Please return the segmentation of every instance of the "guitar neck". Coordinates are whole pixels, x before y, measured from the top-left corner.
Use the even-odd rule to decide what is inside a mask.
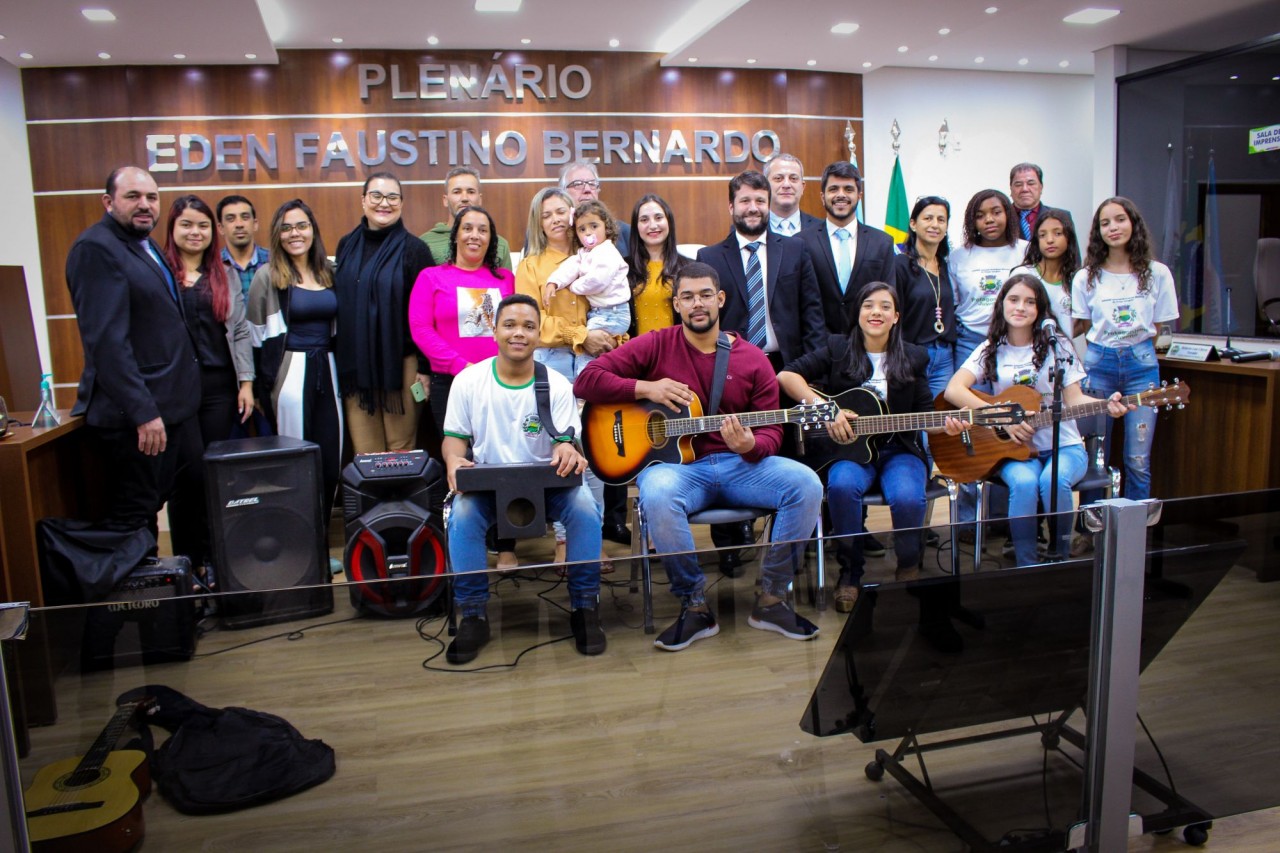
[[[716,415],[668,419],[664,421],[664,433],[668,437],[718,432],[729,415]],[[751,428],[786,423],[795,419],[793,410],[769,410],[771,411],[734,413],[743,426]]]
[[[83,775],[94,779],[142,702],[141,700],[122,704],[73,771],[68,780],[76,780]]]
[[[1061,420],[1065,421],[1078,419],[1096,415],[1107,411],[1108,403],[1107,399],[1087,403],[1063,407]],[[1049,410],[1043,410],[1025,420],[1037,429],[1053,424],[1053,412]],[[1123,397],[1121,402],[1126,405],[1132,404],[1137,406],[1146,405],[1143,401],[1144,394],[1138,393],[1129,395]]]
[[[856,435],[866,435],[919,430],[939,430],[944,428],[946,419],[950,417],[962,421],[976,423],[973,409],[960,409],[956,410],[860,416],[851,424]]]

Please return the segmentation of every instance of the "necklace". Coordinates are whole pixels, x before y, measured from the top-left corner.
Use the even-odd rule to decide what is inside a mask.
[[[920,268],[924,272],[934,294],[935,298],[935,318],[934,329],[938,334],[942,334],[945,330],[945,326],[942,319],[943,314],[940,302],[941,289],[940,284],[940,275],[934,276],[921,263]]]

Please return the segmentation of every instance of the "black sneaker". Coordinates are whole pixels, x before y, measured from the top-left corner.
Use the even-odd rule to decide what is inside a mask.
[[[887,550],[885,545],[873,535],[867,534],[862,537],[862,549],[864,556],[873,557],[881,557],[885,556]]]
[[[758,629],[777,632],[791,639],[802,640],[809,640],[818,636],[820,629],[815,625],[793,611],[785,601],[779,601],[764,608],[758,602],[748,620],[750,626]]]
[[[487,619],[479,616],[466,616],[460,621],[455,638],[447,648],[446,659],[449,664],[458,665],[468,663],[476,658],[480,649],[490,640],[490,631]]]
[[[571,629],[574,637],[576,650],[583,655],[599,655],[605,651],[607,642],[606,637],[600,625],[598,607],[584,607],[573,610],[571,617]]]
[[[654,644],[657,648],[668,651],[681,651],[697,640],[711,637],[719,633],[719,627],[711,611],[699,611],[682,608],[680,615],[674,623],[659,635]]]

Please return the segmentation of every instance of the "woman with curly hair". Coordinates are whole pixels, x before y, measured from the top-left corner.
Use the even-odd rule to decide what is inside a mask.
[[[1177,319],[1179,314],[1173,277],[1166,265],[1152,259],[1150,233],[1133,201],[1116,196],[1101,203],[1092,221],[1084,266],[1072,281],[1072,311],[1076,334],[1085,334],[1087,342],[1084,364],[1088,376],[1084,384],[1091,395],[1102,398],[1116,391],[1132,395],[1160,382],[1154,343],[1157,325]],[[1156,421],[1155,409],[1142,407],[1125,415],[1125,462],[1124,497],[1139,501],[1150,496],[1150,459]],[[1111,430],[1108,422],[1106,445],[1109,453]]]
[[[966,206],[963,224],[963,246],[951,251],[948,262],[957,323],[954,363],[963,364],[975,348],[986,338],[998,292],[1012,269],[1022,263],[1027,243],[1018,237],[1018,222],[1010,199],[1000,190],[986,189],[975,193]]]

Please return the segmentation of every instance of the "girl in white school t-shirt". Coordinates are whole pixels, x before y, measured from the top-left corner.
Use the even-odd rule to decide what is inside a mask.
[[[960,366],[987,335],[997,294],[1013,268],[1023,263],[1027,242],[1018,238],[1018,221],[1009,198],[1000,190],[986,189],[975,194],[967,204],[963,225],[964,245],[950,252],[948,267],[953,292],[957,325],[957,335],[954,363]]]
[[[1086,334],[1087,348],[1083,361],[1087,372],[1086,387],[1093,396],[1106,396],[1118,390],[1129,395],[1159,384],[1159,373],[1153,341],[1157,325],[1177,319],[1179,314],[1172,274],[1165,265],[1152,259],[1150,234],[1136,206],[1126,198],[1114,197],[1102,202],[1092,220],[1084,268],[1077,273],[1072,284],[1072,314],[1076,321],[1076,332]],[[1150,497],[1150,458],[1156,420],[1155,409],[1142,407],[1125,415],[1125,467],[1124,496],[1137,501]],[[1108,423],[1106,446],[1110,448],[1110,427]]]
[[[1063,336],[1071,339],[1073,332],[1071,282],[1082,263],[1077,233],[1070,212],[1055,208],[1043,208],[1037,220],[1034,237],[1028,244],[1022,265],[1013,270],[1011,275],[1026,273],[1038,278],[1044,286],[1050,301],[1052,313]]]
[[[999,291],[988,336],[958,370],[945,391],[947,401],[958,407],[980,407],[986,403],[970,390],[980,380],[991,384],[996,396],[1014,385],[1030,386],[1047,399],[1052,397],[1056,353],[1042,324],[1051,314],[1050,298],[1039,278],[1023,272],[1010,277]],[[1037,505],[1052,506],[1052,426],[1033,427],[1029,422],[1005,428],[1015,442],[1032,445],[1033,455],[1027,460],[1005,460],[996,471],[1009,489],[1009,526],[1018,567],[1038,562],[1036,545]],[[1060,425],[1056,507],[1060,514],[1072,511],[1072,487],[1084,475],[1088,464],[1081,436],[1074,422],[1066,419]],[[1064,367],[1063,405],[1074,406],[1094,401],[1079,387],[1085,373],[1073,361]],[[1072,524],[1050,524],[1055,528],[1056,554],[1066,556]],[[1116,393],[1107,408],[1112,417],[1123,416],[1126,408]]]

